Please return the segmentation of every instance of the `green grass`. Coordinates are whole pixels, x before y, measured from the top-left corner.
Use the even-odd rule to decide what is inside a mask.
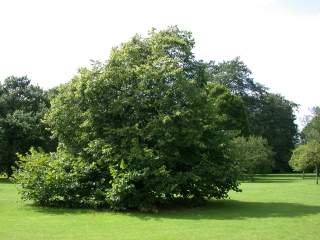
[[[304,181],[295,175],[270,175],[262,177],[258,177],[254,183],[242,183],[243,193],[231,193],[230,200],[212,201],[205,207],[190,209],[166,210],[156,214],[136,213],[114,213],[106,211],[78,210],[52,209],[35,207],[20,200],[18,196],[16,186],[0,178],[0,240],[6,240],[51,240],[55,239],[68,240],[80,240],[135,239],[144,240],[160,239],[185,240],[191,239],[234,240],[253,240],[257,239],[266,240],[287,240],[312,240],[320,238],[320,185],[316,186],[314,178],[309,176]]]

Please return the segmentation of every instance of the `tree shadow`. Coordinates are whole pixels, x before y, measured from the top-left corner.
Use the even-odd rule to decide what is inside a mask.
[[[10,179],[6,178],[1,178],[0,176],[0,184],[12,184],[13,183]]]
[[[32,203],[28,203],[26,204],[25,204],[30,211],[35,212],[42,213],[50,215],[77,215],[95,213],[93,214],[101,213],[105,213],[109,212],[111,213],[113,212],[107,209],[99,209],[79,208],[68,208],[48,207],[44,207],[36,205]]]
[[[288,218],[305,216],[317,214],[320,214],[320,206],[306,205],[296,203],[274,202],[249,202],[233,200],[214,200],[207,203],[205,206],[193,208],[180,208],[161,210],[156,213],[130,212],[115,212],[104,209],[100,210],[84,209],[74,209],[52,208],[37,207],[29,205],[31,211],[35,211],[41,213],[55,215],[103,214],[109,214],[130,216],[144,220],[158,220],[160,221],[168,219],[202,220],[204,219],[221,220],[242,220],[250,218],[272,218],[276,217],[281,218]]]
[[[130,215],[146,220],[157,219],[180,219],[199,220],[203,219],[222,220],[230,220],[234,219],[239,220],[251,218],[272,218],[276,217],[283,218],[288,218],[305,216],[317,214],[320,214],[320,206],[304,205],[303,204],[279,202],[248,202],[232,200],[218,200],[209,202],[206,206],[192,209],[170,210],[162,211],[156,214],[136,213]]]
[[[258,175],[254,176],[253,180],[247,180],[243,182],[248,183],[288,183],[300,181],[305,180],[310,180],[315,179],[315,175],[310,174],[306,174],[304,178],[305,179],[303,179],[301,174],[271,174],[269,175]]]
[[[259,178],[255,178],[251,181],[247,181],[247,183],[289,183],[299,181],[303,179],[291,178],[261,178],[257,177]]]
[[[270,178],[277,177],[293,178],[299,178],[301,175],[301,173],[276,173],[274,174],[257,174],[254,176],[261,177],[272,177]],[[306,176],[308,175],[310,174],[306,174]]]

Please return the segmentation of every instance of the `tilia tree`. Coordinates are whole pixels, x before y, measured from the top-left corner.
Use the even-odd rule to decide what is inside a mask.
[[[105,63],[96,63],[92,69],[81,69],[79,75],[59,89],[45,120],[61,143],[58,152],[50,155],[34,151],[24,159],[29,159],[21,167],[16,177],[23,187],[22,193],[25,198],[30,198],[43,205],[109,207],[113,209],[149,209],[162,204],[168,204],[177,199],[202,200],[210,198],[225,198],[229,190],[238,190],[238,163],[225,154],[228,143],[234,135],[244,129],[246,123],[242,99],[233,95],[224,87],[208,82],[206,67],[202,62],[196,60],[192,52],[194,41],[190,33],[173,27],[163,31],[151,31],[146,39],[137,35],[130,41],[112,50],[109,60]],[[34,168],[37,163],[48,167],[42,168]],[[38,176],[36,185],[31,175]]]

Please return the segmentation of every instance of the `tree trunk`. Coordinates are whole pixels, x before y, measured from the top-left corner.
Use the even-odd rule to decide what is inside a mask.
[[[302,174],[302,179],[306,178],[305,177],[305,173],[303,169]]]
[[[316,184],[318,184],[319,174],[319,167],[317,163],[316,168]]]
[[[8,179],[12,176],[13,172],[13,170],[11,166],[9,166],[8,168],[7,166],[6,176],[7,174],[7,179]]]

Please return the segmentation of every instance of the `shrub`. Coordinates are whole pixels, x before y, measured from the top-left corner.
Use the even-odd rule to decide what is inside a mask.
[[[17,183],[21,185],[20,191],[22,198],[26,200],[30,199],[34,200],[36,204],[43,206],[51,206],[58,207],[62,206],[71,207],[77,207],[81,206],[88,207],[100,207],[105,205],[105,197],[101,193],[103,189],[101,188],[104,184],[102,176],[99,178],[101,186],[98,181],[88,181],[99,174],[95,163],[88,164],[79,157],[76,158],[67,152],[64,148],[60,146],[55,153],[45,153],[41,150],[36,150],[32,147],[29,153],[24,156],[17,154],[20,160],[19,165],[13,176]]]

